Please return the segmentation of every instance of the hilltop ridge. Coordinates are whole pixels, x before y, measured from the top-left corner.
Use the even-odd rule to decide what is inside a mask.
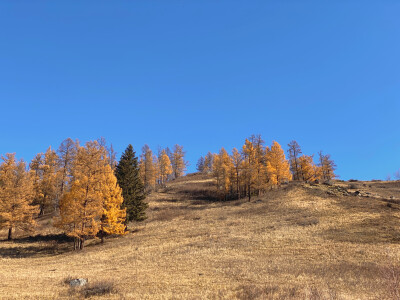
[[[143,222],[132,224],[132,232],[122,237],[108,239],[103,246],[93,240],[84,251],[72,253],[70,242],[47,239],[20,239],[13,243],[5,241],[0,242],[0,280],[4,283],[0,298],[36,298],[47,299],[75,297],[64,283],[66,277],[87,278],[92,282],[108,280],[113,282],[115,289],[113,293],[101,296],[106,299],[134,298],[149,299],[205,299],[379,299],[391,298],[391,279],[384,276],[386,269],[398,267],[400,238],[399,223],[400,219],[400,182],[334,182],[330,185],[293,182],[254,198],[249,203],[247,199],[219,201],[212,178],[198,174],[191,174],[168,183],[166,187],[148,195],[148,219]],[[50,233],[47,225],[52,219],[42,219],[39,233],[45,236]]]

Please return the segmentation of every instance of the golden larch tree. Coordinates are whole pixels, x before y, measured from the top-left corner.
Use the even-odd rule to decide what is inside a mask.
[[[286,159],[284,152],[279,143],[274,140],[271,148],[267,153],[267,172],[270,184],[272,185],[276,185],[280,186],[283,182],[288,181],[292,179],[292,175],[291,175],[289,162]]]
[[[154,184],[156,188],[161,185],[161,183],[160,166],[158,157],[155,155],[153,155],[153,164],[155,171],[155,177]]]
[[[288,145],[288,151],[287,149],[289,164],[290,162],[290,169],[292,173],[294,181],[295,180],[300,180],[300,175],[299,155],[303,153],[302,152],[300,147],[296,140],[292,140]]]
[[[32,175],[34,187],[35,196],[34,197],[34,203],[40,206],[39,216],[44,214],[45,209],[53,206],[54,210],[57,206],[59,193],[60,195],[59,186],[60,181],[59,179],[61,175],[58,170],[59,162],[56,152],[49,147],[45,154],[40,153],[35,156],[32,160],[30,164],[30,168]]]
[[[264,141],[259,133],[258,135],[252,135],[249,139],[253,146],[255,151],[255,165],[254,163],[255,170],[254,189],[256,193],[260,196],[265,189],[267,185],[266,168],[266,149],[264,146]]]
[[[242,156],[239,151],[235,148],[233,148],[232,152],[231,159],[233,166],[233,177],[232,182],[233,180],[236,190],[237,198],[240,199],[241,192],[240,189],[241,183],[241,179],[243,167],[243,160]]]
[[[72,171],[73,163],[75,160],[77,152],[77,148],[79,147],[79,141],[77,140],[74,142],[70,137],[62,142],[57,151],[58,159],[58,166],[59,166],[58,170],[59,174],[58,173],[59,183],[59,199],[63,195],[66,189],[72,175]]]
[[[319,179],[323,181],[324,182],[328,182],[336,177],[336,176],[334,172],[336,168],[336,164],[334,162],[331,158],[329,154],[324,155],[321,150],[318,154],[319,156],[319,163],[317,172]]]
[[[43,211],[43,195],[41,187],[42,177],[42,173],[43,169],[42,166],[44,162],[43,161],[43,153],[37,153],[29,165],[33,187],[33,204],[38,205],[39,207],[39,215],[41,215]]]
[[[218,190],[222,193],[222,196],[226,199],[231,189],[231,179],[232,175],[233,165],[231,158],[224,148],[221,148],[219,154],[214,156],[213,173],[217,181],[217,186]]]
[[[243,174],[246,186],[247,193],[249,201],[250,201],[257,176],[257,167],[256,150],[254,147],[252,142],[247,139],[246,139],[244,144],[242,148],[243,164]]]
[[[17,228],[26,231],[32,232],[36,224],[34,219],[34,215],[37,215],[39,210],[37,206],[32,205],[34,195],[33,186],[33,181],[30,174],[26,169],[26,164],[21,160],[17,162],[15,158],[15,154],[6,154],[5,156],[1,156],[2,162],[0,166],[0,227],[4,227],[8,229],[8,239],[11,240],[13,233],[13,229]]]
[[[166,150],[162,150],[162,151],[159,158],[159,165],[160,183],[163,187],[164,186],[167,179],[169,174],[170,175],[173,172],[171,162],[168,156],[165,151]]]
[[[152,150],[150,149],[148,145],[145,145],[142,149],[142,154],[140,160],[139,167],[140,165],[140,175],[146,191],[150,191],[154,189],[155,187],[156,182],[157,178],[157,171],[153,154]]]
[[[297,158],[298,175],[297,179],[305,181],[310,182],[317,180],[316,176],[317,170],[316,172],[316,167],[313,161],[313,156],[301,155],[303,156],[301,156]]]
[[[85,239],[92,236],[92,237],[96,235],[100,228],[99,220],[102,214],[101,193],[95,194],[93,190],[88,188],[89,185],[87,180],[82,182],[79,180],[75,180],[72,184],[69,191],[64,194],[60,201],[60,219],[55,223],[57,227],[61,228],[69,236],[74,237],[74,249],[83,249]]]
[[[121,209],[123,201],[122,190],[118,185],[116,176],[114,174],[110,165],[105,166],[105,173],[103,179],[102,191],[103,197],[103,214],[101,218],[101,236],[103,241],[105,234],[119,234],[121,235],[125,233],[126,225],[125,226],[126,213],[126,209]]]
[[[53,206],[54,210],[58,205],[58,200],[57,198],[59,194],[58,184],[59,182],[58,161],[58,157],[55,151],[53,151],[50,146],[44,154],[43,162],[40,167],[41,169],[40,192],[40,198],[39,202],[40,206],[40,216],[44,213],[45,208]]]
[[[204,158],[204,162],[203,173],[205,173],[207,174],[212,172],[213,158],[213,154],[210,152],[208,152],[206,156]]]
[[[123,212],[114,212],[108,215],[104,212],[108,208],[113,207],[122,200],[119,196],[120,191],[117,187],[116,182],[111,175],[110,167],[106,149],[99,145],[97,141],[86,142],[84,147],[79,146],[77,149],[76,157],[73,163],[72,172],[72,182],[69,192],[65,193],[60,202],[60,218],[57,223],[57,226],[64,230],[67,235],[74,237],[74,248],[82,249],[87,238],[96,236],[96,235],[102,227],[111,230],[120,228],[119,223],[114,226],[105,225],[112,220],[121,220]],[[111,195],[116,199],[104,200]],[[121,233],[117,229],[117,233]]]
[[[172,154],[171,162],[173,171],[174,178],[178,178],[184,175],[186,170],[187,164],[189,164],[185,160],[185,153],[183,150],[183,146],[176,144],[174,147]]]

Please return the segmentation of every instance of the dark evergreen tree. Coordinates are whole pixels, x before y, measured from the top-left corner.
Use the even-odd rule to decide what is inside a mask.
[[[119,186],[121,187],[124,200],[122,207],[126,209],[126,221],[133,221],[131,220],[140,221],[146,219],[145,211],[148,205],[145,201],[145,194],[144,187],[140,179],[138,159],[135,154],[132,145],[129,145],[126,149],[116,167],[115,172]]]

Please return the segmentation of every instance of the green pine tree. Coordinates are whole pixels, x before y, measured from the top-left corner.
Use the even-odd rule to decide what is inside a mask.
[[[126,149],[116,167],[115,172],[119,186],[121,187],[124,200],[121,207],[126,208],[126,222],[135,220],[136,221],[141,221],[146,219],[145,211],[148,205],[145,201],[145,194],[144,187],[140,179],[139,170],[138,159],[135,155],[132,145],[129,145]]]

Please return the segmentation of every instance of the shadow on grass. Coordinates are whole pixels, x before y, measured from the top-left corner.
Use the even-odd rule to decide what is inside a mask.
[[[7,258],[22,258],[35,257],[52,256],[61,254],[72,251],[72,243],[73,239],[63,234],[59,234],[57,235],[39,235],[14,239],[10,241],[8,240],[4,240],[0,241],[0,257]]]
[[[50,234],[48,235],[39,235],[31,236],[20,238],[16,238],[11,241],[14,243],[21,243],[21,244],[25,243],[46,242],[53,242],[64,243],[73,242],[73,238],[70,237],[64,234]],[[7,240],[2,240],[1,242],[10,242]]]
[[[35,257],[52,256],[61,254],[72,251],[72,246],[64,244],[62,245],[42,245],[22,246],[6,248],[0,248],[0,257],[5,258],[22,258]]]

